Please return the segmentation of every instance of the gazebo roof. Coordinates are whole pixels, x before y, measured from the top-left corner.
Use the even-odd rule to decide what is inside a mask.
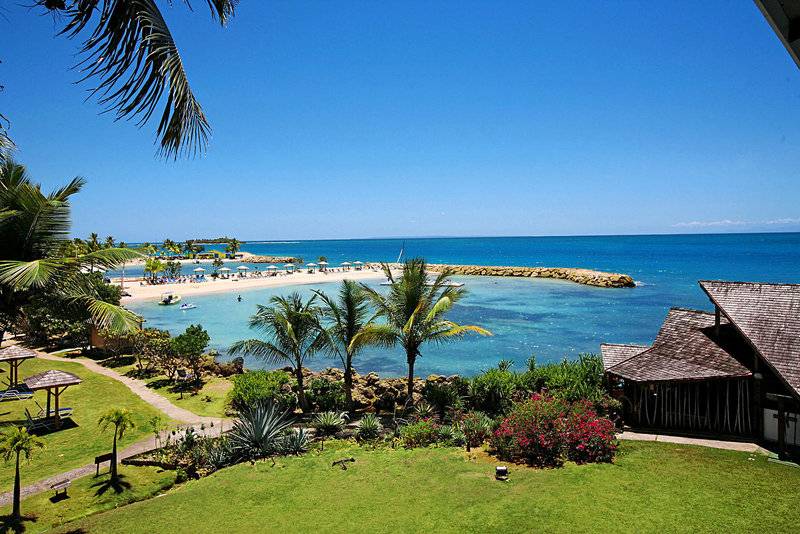
[[[12,345],[0,350],[0,362],[20,360],[28,359],[37,357],[37,353],[30,349],[17,345]]]
[[[79,377],[71,373],[59,370],[49,370],[29,377],[24,380],[25,385],[32,390],[46,389],[56,387],[75,385],[79,384],[83,381]]]

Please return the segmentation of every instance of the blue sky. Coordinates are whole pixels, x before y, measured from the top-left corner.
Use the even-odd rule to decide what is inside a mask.
[[[78,174],[90,182],[74,203],[75,232],[110,234],[129,241],[231,234],[247,239],[270,239],[450,235],[541,235],[800,230],[800,150],[800,72],[752,2],[456,2],[276,2],[244,0],[229,28],[221,29],[209,19],[204,2],[195,0],[195,12],[162,2],[193,86],[215,130],[209,152],[204,158],[167,163],[154,157],[154,124],[139,130],[131,123],[115,123],[92,103],[84,103],[86,85],[73,85],[76,42],[54,36],[55,21],[16,3],[5,3],[0,18],[0,80],[7,88],[0,95],[0,110],[10,118],[20,161],[49,189]]]

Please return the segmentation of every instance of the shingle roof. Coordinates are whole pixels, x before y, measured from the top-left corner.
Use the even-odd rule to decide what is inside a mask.
[[[611,373],[633,381],[685,381],[715,378],[726,378],[750,376],[751,372],[730,353],[742,344],[729,325],[723,322],[719,340],[714,339],[714,315],[702,311],[673,308],[669,312],[651,348],[643,351],[607,369]]]
[[[601,353],[604,366],[606,370],[613,366],[631,358],[639,354],[648,348],[648,346],[627,344],[613,344],[605,343],[601,345]]]
[[[25,379],[24,382],[27,387],[32,390],[42,389],[80,384],[82,381],[79,377],[71,373],[59,370],[50,370],[34,375]]]
[[[718,306],[734,325],[755,347],[764,359],[786,382],[796,393],[800,396],[800,284],[777,284],[742,282],[708,281],[700,281],[700,285],[712,301]]]
[[[12,345],[0,350],[0,361],[7,361],[28,359],[37,357],[37,353],[30,349],[17,345]]]

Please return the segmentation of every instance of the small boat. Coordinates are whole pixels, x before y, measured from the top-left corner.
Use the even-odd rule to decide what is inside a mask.
[[[197,307],[195,304],[191,303],[183,303],[185,304],[181,304],[180,309],[182,310],[186,310],[193,309]]]
[[[170,305],[175,304],[181,300],[181,296],[179,294],[171,292],[167,292],[162,294],[159,303],[161,305]]]

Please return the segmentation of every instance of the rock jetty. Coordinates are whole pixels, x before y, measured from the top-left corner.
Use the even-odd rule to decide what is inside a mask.
[[[280,256],[256,255],[248,254],[237,261],[243,263],[267,263],[280,264],[287,263],[302,264],[304,259],[296,257]]]
[[[629,287],[635,287],[635,281],[627,274],[613,273],[577,268],[522,267],[506,266],[453,265],[435,264],[428,264],[428,270],[435,272],[440,272],[446,268],[458,275],[468,275],[514,277],[549,278],[566,280],[581,284],[600,287],[616,288]]]

